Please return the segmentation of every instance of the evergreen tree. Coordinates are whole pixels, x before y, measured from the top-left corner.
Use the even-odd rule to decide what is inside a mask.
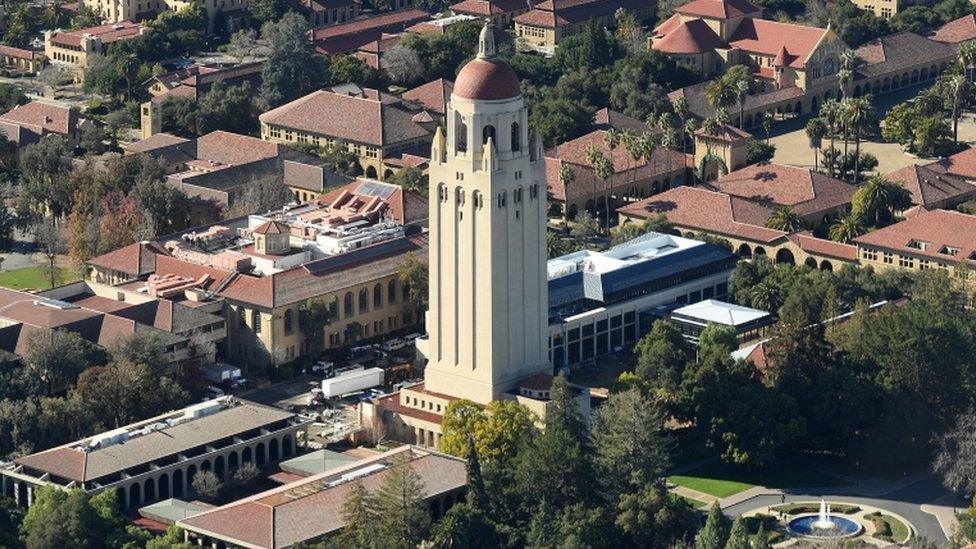
[[[571,389],[562,375],[553,379],[550,402],[547,411],[544,431],[538,436],[520,453],[517,474],[520,491],[528,502],[547,503],[553,511],[557,512],[570,505],[590,500],[593,496],[592,481],[593,477],[590,459],[589,436]]]
[[[271,107],[275,107],[303,96],[329,82],[328,63],[327,58],[316,54],[308,35],[310,28],[305,18],[294,12],[288,12],[280,20],[268,22],[262,30],[262,37],[268,44],[271,51],[262,71],[261,98]]]
[[[380,547],[398,549],[414,549],[427,534],[430,524],[430,516],[424,503],[426,489],[420,476],[405,462],[392,466],[374,497],[374,510],[372,529],[374,542]]]
[[[664,320],[659,320],[654,323],[652,330],[637,343],[635,350],[637,357],[636,373],[641,378],[650,383],[653,388],[658,388],[673,392],[680,382],[685,366],[690,358],[687,345],[679,330],[671,323]]]
[[[598,471],[598,477],[603,484],[607,499],[615,500],[611,495],[630,492],[653,483],[669,465],[668,440],[662,435],[663,415],[655,403],[635,388],[623,392],[613,393],[594,417],[593,436],[596,453],[595,461]]]
[[[721,549],[724,547],[728,537],[728,521],[717,502],[715,502],[710,509],[705,525],[696,537],[695,544],[695,549]]]
[[[373,546],[372,539],[372,527],[373,519],[370,507],[370,496],[360,480],[353,484],[351,493],[342,506],[342,514],[345,525],[337,539],[341,547],[352,549],[367,549]]]
[[[757,533],[753,536],[751,545],[752,549],[769,549],[772,547],[767,533],[765,529],[765,525],[761,521]]]
[[[741,516],[736,518],[733,522],[729,537],[725,545],[725,549],[749,549],[750,545],[748,532],[745,521]]]
[[[465,499],[474,507],[484,511],[488,511],[489,502],[485,488],[485,484],[482,475],[481,468],[473,437],[469,436],[467,442],[467,463],[466,461],[468,491]]]

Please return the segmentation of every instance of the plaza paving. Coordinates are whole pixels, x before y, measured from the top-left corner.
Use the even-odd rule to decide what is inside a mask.
[[[786,164],[812,168],[814,164],[814,156],[804,129],[810,115],[777,123],[772,129],[769,142],[777,147],[773,161]],[[900,145],[895,143],[884,143],[877,141],[861,141],[861,152],[871,153],[878,158],[879,164],[877,171],[881,173],[888,173],[912,164],[926,164],[935,160],[930,158],[920,158],[904,153]],[[882,96],[875,103],[879,119],[882,119],[891,107],[916,96],[923,87],[915,87]],[[966,114],[961,119],[959,125],[959,139],[970,144],[976,143],[976,117],[972,114]],[[765,133],[760,129],[753,136],[758,139],[765,138]],[[834,144],[838,149],[843,150],[843,141],[838,139]],[[829,147],[829,140],[824,138],[823,147]],[[853,150],[854,144],[851,140],[848,150]]]

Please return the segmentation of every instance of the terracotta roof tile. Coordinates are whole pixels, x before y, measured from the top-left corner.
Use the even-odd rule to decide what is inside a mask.
[[[923,207],[933,206],[938,207],[946,200],[963,199],[976,195],[976,185],[968,182],[962,177],[947,172],[940,162],[926,166],[910,165],[890,173],[886,176],[889,181],[901,183],[911,194],[913,203]]]
[[[606,15],[612,15],[617,9],[634,10],[647,7],[647,0],[545,0],[526,13],[519,15],[514,19],[516,23],[545,28],[555,28],[571,24],[584,22],[594,18]]]
[[[479,100],[498,100],[518,97],[521,93],[518,77],[512,68],[503,60],[499,58],[475,58],[465,64],[459,72],[455,81],[453,95],[466,99]]]
[[[764,204],[793,207],[799,215],[808,215],[850,204],[855,187],[836,179],[808,169],[768,162],[746,166],[707,184],[707,186],[721,192]]]
[[[386,13],[348,22],[312,29],[312,39],[318,50],[331,55],[345,53],[353,51],[365,44],[379,39],[383,33],[402,32],[414,24],[432,19],[430,15],[422,10],[410,8]]]
[[[976,15],[972,14],[967,15],[946,23],[929,35],[931,39],[941,42],[955,44],[976,39]]]
[[[948,173],[954,175],[967,179],[976,180],[976,148],[969,148],[937,162],[940,167]],[[929,167],[934,167],[934,165],[929,165]]]
[[[956,59],[955,46],[941,42],[907,31],[883,36],[856,49],[855,56],[861,63],[856,70],[861,77],[872,77],[912,68],[917,65],[927,63],[938,64]]]
[[[160,254],[169,255],[163,247],[153,242],[140,242],[131,244],[91,259],[87,263],[92,265],[125,273],[134,277],[139,277],[155,271],[156,256]]]
[[[785,232],[766,228],[758,223],[767,220],[772,211],[749,201],[732,197],[719,192],[697,187],[678,187],[617,209],[617,211],[626,216],[647,219],[663,214],[675,225],[686,228],[762,242],[773,242],[786,236]]]
[[[726,19],[740,17],[750,14],[755,14],[761,11],[761,8],[757,7],[746,0],[693,0],[690,2],[678,7],[675,11],[680,14],[693,15],[711,18]]]
[[[446,106],[454,87],[454,82],[446,79],[441,78],[427,83],[403,92],[401,96],[404,100],[416,103],[431,111],[444,115],[446,112]]]
[[[126,21],[108,24],[92,27],[67,31],[59,31],[54,33],[51,38],[51,42],[55,44],[61,44],[73,46],[79,46],[84,35],[98,36],[104,45],[117,41],[140,36],[142,27],[137,23]]]
[[[790,234],[788,238],[803,250],[811,254],[832,257],[852,262],[857,260],[857,249],[855,245],[841,243],[816,237],[808,232]]]
[[[42,135],[46,133],[56,133],[62,135],[75,133],[85,118],[80,116],[77,111],[64,106],[51,104],[38,101],[33,101],[14,108],[0,116],[0,121],[27,127]]]
[[[760,19],[749,18],[741,22],[729,40],[729,45],[751,53],[757,53],[772,57],[778,55],[785,46],[793,57],[788,66],[795,68],[802,68],[810,55],[824,37],[828,31],[820,28]]]
[[[728,47],[715,32],[700,18],[678,24],[675,28],[653,43],[652,49],[666,53],[679,54],[696,54],[710,52],[718,48]]]
[[[464,0],[450,6],[451,11],[456,14],[466,14],[478,16],[500,15],[522,11],[527,11],[530,7],[528,0]]]
[[[856,244],[877,247],[918,256],[924,256],[950,263],[965,259],[976,263],[976,217],[958,212],[946,210],[920,211],[910,218],[854,239]],[[925,243],[927,249],[923,250],[908,245],[913,242]],[[949,253],[947,248],[953,248],[957,250],[954,255]]]

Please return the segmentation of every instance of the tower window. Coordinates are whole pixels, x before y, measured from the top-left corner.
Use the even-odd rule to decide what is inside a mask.
[[[466,152],[467,148],[467,125],[462,121],[457,125],[456,146],[456,150],[459,152]]]
[[[497,141],[495,137],[495,128],[491,125],[486,125],[483,129],[483,144],[486,144],[490,138],[497,145]]]
[[[518,122],[513,122],[511,126],[511,151],[520,151],[520,128]]]

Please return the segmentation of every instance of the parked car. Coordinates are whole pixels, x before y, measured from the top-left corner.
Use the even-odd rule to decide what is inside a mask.
[[[328,361],[318,361],[312,365],[311,369],[312,373],[317,373],[323,375],[332,375],[334,372],[335,366],[334,362]]]

